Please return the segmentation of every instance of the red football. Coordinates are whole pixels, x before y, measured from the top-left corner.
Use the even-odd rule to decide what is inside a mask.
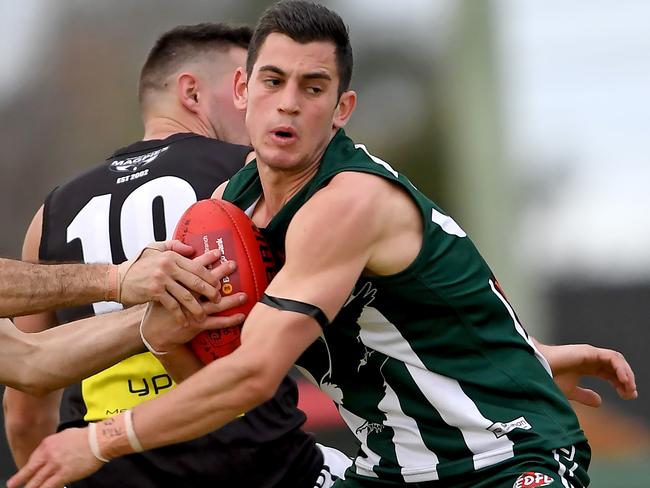
[[[221,261],[234,260],[238,266],[233,273],[222,279],[221,292],[224,296],[243,291],[247,294],[248,300],[242,305],[223,312],[223,316],[242,312],[247,315],[262,295],[273,276],[274,262],[271,252],[263,237],[248,216],[234,204],[223,200],[210,199],[199,201],[188,208],[182,216],[176,227],[173,238],[193,247],[197,256],[214,249],[221,249]],[[191,342],[192,351],[206,364],[214,360],[229,354],[239,346],[241,327],[237,326],[218,330],[201,332]]]

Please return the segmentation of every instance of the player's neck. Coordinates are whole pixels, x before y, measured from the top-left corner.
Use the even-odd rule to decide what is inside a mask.
[[[262,228],[279,212],[282,207],[312,179],[318,170],[320,164],[314,164],[309,166],[298,172],[290,171],[282,171],[268,167],[258,160],[258,169],[263,190],[263,194],[258,207],[260,211],[260,221],[265,221],[256,224]]]
[[[144,126],[144,133],[143,140],[161,140],[178,133],[193,133],[209,137],[214,137],[201,124],[190,121],[183,121],[173,117],[161,116],[154,116],[145,121]]]

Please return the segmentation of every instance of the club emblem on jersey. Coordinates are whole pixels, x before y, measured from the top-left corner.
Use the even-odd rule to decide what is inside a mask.
[[[167,150],[169,146],[144,154],[121,160],[114,160],[109,165],[109,169],[114,172],[121,173],[133,173],[137,171],[142,167],[149,164],[155,160],[159,155]]]
[[[513,488],[531,488],[542,487],[550,485],[554,482],[553,478],[543,473],[533,472],[527,472],[520,475],[514,483]]]

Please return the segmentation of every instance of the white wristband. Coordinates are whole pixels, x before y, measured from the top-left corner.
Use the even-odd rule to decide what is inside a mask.
[[[156,351],[153,347],[145,338],[143,330],[144,323],[154,303],[149,302],[146,310],[142,318],[140,323],[139,330],[140,336],[142,341],[145,346],[153,355],[160,356],[168,354],[168,351]]]
[[[125,428],[128,440],[132,448],[135,452],[143,452],[144,450],[138,438],[134,429],[132,415],[132,410],[127,410],[124,415],[125,423]]]
[[[88,439],[90,448],[93,455],[100,461],[104,463],[110,462],[109,460],[102,456],[99,447],[96,430],[97,426],[96,423],[90,423],[88,426]]]

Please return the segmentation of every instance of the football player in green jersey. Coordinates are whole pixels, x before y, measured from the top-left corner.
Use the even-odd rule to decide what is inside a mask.
[[[624,399],[636,397],[632,370],[618,353],[581,345],[539,349],[525,332],[497,282],[463,229],[392,167],[349,139],[342,130],[356,107],[356,94],[349,89],[353,58],[346,28],[339,16],[320,5],[299,1],[283,1],[268,9],[258,23],[248,53],[247,68],[236,73],[234,94],[240,107],[247,110],[247,128],[258,157],[215,194],[246,210],[274,247],[282,267],[246,321],[239,350],[201,369],[186,348],[166,352],[165,361],[176,378],[185,380],[175,390],[112,419],[83,429],[71,429],[46,439],[7,486],[56,486],[96,470],[107,459],[192,438],[216,428],[270,397],[290,367],[296,362],[310,379],[331,396],[361,447],[344,480],[335,481],[334,487],[457,487],[586,486],[589,448],[568,401],[552,379],[566,380],[565,394],[596,404],[598,398],[578,388],[576,378],[585,374],[602,374],[613,382]],[[145,323],[145,333],[158,321],[167,320],[165,311],[154,305]]]

